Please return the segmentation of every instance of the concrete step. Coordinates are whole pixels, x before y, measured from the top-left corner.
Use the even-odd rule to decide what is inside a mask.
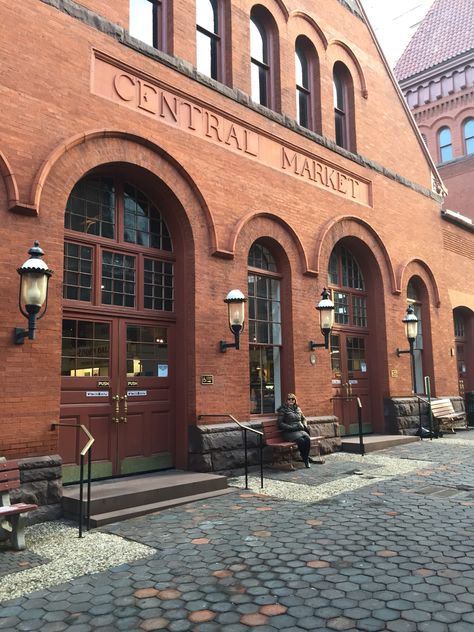
[[[421,439],[417,436],[401,435],[364,435],[363,437],[364,449],[366,453],[381,450],[399,445],[407,444],[419,441]],[[360,454],[360,445],[359,436],[346,436],[341,438],[342,443],[341,445],[342,451]]]
[[[126,511],[146,507],[153,507],[162,503],[171,503],[181,498],[187,498],[187,502],[202,495],[227,490],[227,477],[219,475],[172,470],[170,471],[139,475],[93,482],[91,486],[91,505],[90,510],[91,516],[116,513],[117,517],[122,512],[126,516]],[[80,489],[78,485],[64,487],[62,502],[64,517],[77,519],[79,515],[80,501]],[[84,484],[83,509],[83,516],[86,512],[86,506],[87,486]],[[159,509],[149,509],[154,511]]]
[[[195,494],[191,496],[185,496],[166,501],[133,507],[106,513],[90,515],[90,526],[94,528],[108,524],[121,521],[128,519],[153,513],[192,502],[212,498],[230,493],[236,491],[231,488],[200,494]]]

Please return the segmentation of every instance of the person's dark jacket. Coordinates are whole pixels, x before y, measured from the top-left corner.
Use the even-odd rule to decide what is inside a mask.
[[[284,438],[289,441],[296,441],[305,434],[309,434],[309,430],[306,423],[306,420],[300,408],[296,405],[282,405],[277,409],[278,416],[277,420],[279,429],[280,429]]]

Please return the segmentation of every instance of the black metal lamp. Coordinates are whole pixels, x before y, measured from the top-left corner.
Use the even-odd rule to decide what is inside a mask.
[[[47,265],[41,258],[45,253],[40,247],[38,241],[35,241],[33,247],[28,251],[30,257],[17,271],[20,275],[19,304],[20,313],[28,319],[28,329],[15,328],[14,333],[14,340],[15,344],[23,344],[26,337],[31,340],[35,339],[36,321],[40,319],[45,315],[47,307],[48,287],[49,279],[52,274]]]
[[[417,392],[415,359],[414,354],[414,344],[418,330],[418,319],[414,311],[413,305],[409,304],[407,308],[405,316],[402,321],[404,323],[406,335],[409,343],[409,350],[400,350],[398,347],[396,351],[398,357],[402,354],[409,353],[411,357],[413,392]]]
[[[224,301],[228,307],[228,315],[229,327],[234,336],[235,343],[228,343],[222,340],[220,342],[220,352],[226,352],[227,348],[234,348],[239,350],[240,346],[240,335],[244,329],[245,313],[245,306],[246,298],[240,290],[235,289],[230,291]]]
[[[324,338],[324,343],[317,343],[311,340],[310,343],[310,350],[312,351],[319,347],[324,347],[325,349],[329,349],[329,336],[334,323],[334,304],[330,297],[328,290],[324,288],[321,294],[322,298],[316,306],[316,308],[319,312],[320,324],[320,328]]]

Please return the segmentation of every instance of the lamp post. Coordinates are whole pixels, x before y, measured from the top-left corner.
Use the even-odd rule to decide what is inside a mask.
[[[52,272],[41,258],[45,253],[40,247],[38,241],[35,241],[33,246],[28,252],[30,256],[17,271],[20,276],[19,301],[19,308],[22,315],[28,319],[28,329],[15,328],[14,333],[14,340],[15,344],[23,344],[26,336],[31,340],[35,339],[36,321],[40,319],[45,315],[47,308],[48,285]]]
[[[245,305],[246,299],[243,293],[238,288],[230,291],[224,301],[228,307],[228,317],[229,327],[234,336],[234,343],[228,343],[222,340],[220,342],[220,351],[224,353],[229,348],[240,349],[240,335],[244,329],[245,315]]]
[[[407,308],[405,316],[402,321],[405,326],[405,331],[409,344],[409,350],[400,350],[398,347],[396,351],[398,357],[402,354],[409,353],[411,357],[412,381],[414,395],[417,393],[416,374],[414,351],[414,343],[417,335],[418,327],[418,319],[414,311],[413,305],[409,304]]]
[[[334,304],[330,297],[328,290],[324,288],[321,294],[322,298],[316,306],[316,308],[319,312],[320,324],[320,328],[324,338],[324,343],[317,343],[311,340],[310,343],[310,350],[312,351],[319,347],[329,348],[329,336],[334,323]]]

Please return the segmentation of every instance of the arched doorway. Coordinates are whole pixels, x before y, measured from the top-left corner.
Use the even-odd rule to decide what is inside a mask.
[[[65,217],[62,352],[61,374],[62,378],[61,419],[65,423],[84,424],[96,438],[93,448],[93,478],[99,478],[173,467],[175,459],[175,390],[176,255],[166,218],[156,200],[135,183],[130,174],[125,178],[119,169],[111,172],[101,171],[85,177],[74,186],[67,203]],[[76,480],[80,445],[75,430],[63,430],[60,436],[60,453],[63,458],[65,480]],[[163,192],[156,188],[158,197],[164,198]]]
[[[335,322],[330,338],[330,345],[334,414],[338,417],[341,427],[341,432],[345,434],[355,434],[358,430],[357,397],[361,401],[366,433],[372,430],[371,400],[369,396],[370,378],[370,364],[368,360],[369,345],[368,312],[368,293],[362,270],[354,254],[340,242],[333,250],[329,259],[328,278],[335,307]]]
[[[474,315],[468,308],[459,307],[453,310],[455,348],[458,378],[459,395],[464,397],[465,393],[474,390],[474,354],[473,349]]]

